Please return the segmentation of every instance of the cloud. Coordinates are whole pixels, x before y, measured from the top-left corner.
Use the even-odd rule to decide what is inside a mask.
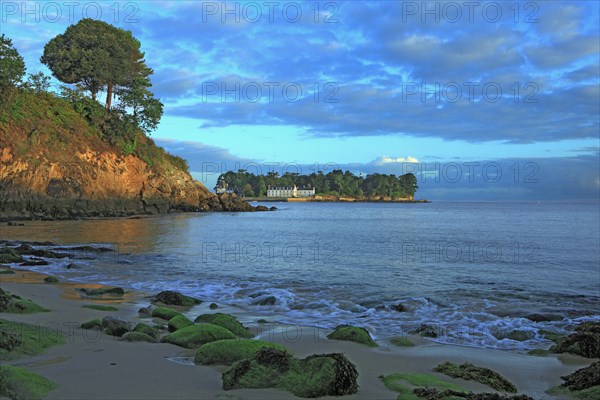
[[[411,156],[403,157],[393,157],[385,156],[386,155],[382,156],[372,162],[375,165],[380,165],[392,163],[416,163],[420,162],[416,158]]]

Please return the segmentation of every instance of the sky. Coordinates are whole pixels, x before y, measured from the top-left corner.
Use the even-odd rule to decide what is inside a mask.
[[[271,171],[308,173],[341,169],[357,173],[416,174],[420,188],[416,196],[436,201],[453,200],[519,201],[598,200],[600,189],[600,91],[600,12],[598,2],[592,1],[367,1],[127,1],[29,2],[0,1],[0,33],[8,35],[25,60],[28,72],[51,72],[39,62],[45,43],[84,17],[99,19],[130,31],[140,41],[147,65],[154,69],[152,90],[165,106],[165,113],[152,138],[167,150],[187,159],[193,176],[212,190],[220,173],[241,168],[264,174]]]

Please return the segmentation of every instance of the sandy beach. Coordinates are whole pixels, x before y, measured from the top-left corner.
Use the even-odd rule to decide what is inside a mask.
[[[222,389],[221,374],[226,366],[202,366],[192,364],[195,351],[165,343],[129,343],[95,330],[85,330],[78,328],[82,322],[108,315],[116,315],[134,323],[151,322],[152,318],[141,318],[137,311],[141,305],[150,303],[150,294],[128,290],[123,299],[92,301],[80,297],[74,289],[93,285],[69,282],[52,285],[42,283],[45,275],[17,270],[15,275],[2,275],[1,282],[2,289],[33,301],[51,311],[31,314],[2,314],[3,319],[37,325],[60,331],[66,336],[66,344],[52,347],[39,355],[11,360],[5,364],[23,367],[55,382],[59,386],[48,394],[49,399],[292,399],[296,397],[285,391],[272,389],[239,389],[226,391]],[[570,355],[531,356],[521,352],[473,348],[436,344],[418,336],[409,337],[417,345],[413,347],[397,347],[384,340],[378,342],[378,348],[371,348],[355,343],[326,339],[327,330],[312,327],[282,325],[274,323],[258,325],[248,313],[228,307],[217,311],[231,313],[252,329],[258,339],[280,343],[301,358],[314,354],[341,352],[359,369],[358,393],[344,397],[350,399],[396,399],[397,393],[386,388],[378,377],[394,373],[428,373],[476,392],[494,392],[489,387],[475,382],[452,378],[432,371],[435,366],[445,361],[457,363],[469,362],[499,372],[516,386],[520,393],[539,399],[549,398],[560,399],[566,397],[550,396],[544,391],[561,383],[561,377],[590,364],[590,360]],[[209,312],[208,304],[203,303],[183,313],[190,318]],[[118,311],[109,312],[83,308],[84,304],[99,304],[116,306]]]

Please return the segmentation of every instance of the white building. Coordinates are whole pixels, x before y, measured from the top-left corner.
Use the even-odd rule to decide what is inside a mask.
[[[267,197],[283,197],[287,198],[306,197],[311,197],[315,195],[315,188],[298,188],[294,185],[295,186],[279,187],[268,187],[267,192]]]

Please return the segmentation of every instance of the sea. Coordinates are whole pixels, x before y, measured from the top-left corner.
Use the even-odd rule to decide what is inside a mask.
[[[263,203],[279,208],[272,212],[234,213],[189,213],[143,218],[60,221],[27,221],[24,226],[0,226],[0,240],[52,242],[67,248],[68,258],[50,259],[47,266],[20,267],[76,281],[94,282],[153,292],[172,289],[206,301],[227,305],[267,320],[288,324],[329,329],[343,323],[366,327],[377,340],[401,336],[427,324],[439,334],[432,341],[465,346],[525,350],[549,345],[542,331],[567,332],[578,322],[600,319],[600,208],[597,202],[441,202],[410,204],[384,203]],[[84,244],[113,250],[104,252],[71,249]],[[40,245],[36,247],[53,249],[56,245]]]

